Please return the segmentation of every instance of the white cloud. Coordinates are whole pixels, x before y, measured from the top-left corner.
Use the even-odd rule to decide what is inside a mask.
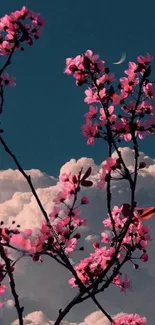
[[[134,152],[128,147],[123,147],[121,148],[122,147],[118,148],[121,152],[122,158],[123,158],[125,162],[128,167],[132,167],[134,162]],[[148,167],[149,166],[155,164],[155,159],[153,159],[149,157],[142,152],[139,152],[139,161],[144,161]],[[114,152],[113,155],[113,157],[118,157],[116,152]]]
[[[79,323],[64,321],[61,322],[61,325],[110,325],[110,322],[104,314],[100,311],[96,311],[87,316],[84,320],[84,321]],[[45,315],[42,311],[35,311],[35,312],[28,314],[24,319],[24,325],[53,325],[54,323],[54,321],[50,321]],[[119,316],[124,315],[124,313],[120,313],[112,317],[115,319]],[[18,320],[16,320],[10,325],[18,325]]]
[[[30,192],[30,189],[22,174],[17,170],[7,169],[9,170],[4,170],[0,171],[0,188],[4,190],[0,192],[0,201],[1,203],[11,198],[14,193],[18,192],[22,193],[26,192]],[[26,170],[26,173],[31,176],[32,181],[35,188],[35,189],[40,188],[45,188],[53,185],[56,184],[56,180],[53,176],[49,176],[39,170],[31,169],[33,170]]]
[[[111,325],[110,321],[107,318],[101,311],[96,311],[92,313],[87,316],[84,320],[85,321],[79,324],[80,325],[95,325],[93,324],[98,325]],[[120,313],[114,316],[112,316],[114,319],[118,317],[119,316],[123,315],[125,313]]]
[[[40,311],[36,311],[32,313],[27,315],[24,319],[24,325],[49,325],[53,323],[50,321],[48,321],[47,317],[43,314],[44,313]],[[18,325],[18,320],[17,320],[15,321],[10,325]]]
[[[19,264],[16,274],[17,290],[22,298],[29,299],[30,303],[26,305],[26,313],[30,312],[34,304],[38,304],[34,310],[39,309],[48,311],[50,316],[49,319],[54,319],[53,315],[57,314],[59,309],[65,307],[69,300],[73,298],[75,291],[68,286],[67,281],[70,276],[68,272],[51,259],[45,258],[43,264],[35,263],[24,257]],[[0,211],[0,220],[4,220],[6,225],[10,225],[12,220],[21,225],[21,229],[28,228],[33,228],[34,232],[40,225],[42,215],[32,194],[26,182],[21,174],[17,171],[9,169],[5,171],[0,171]],[[93,188],[83,188],[81,195],[87,196],[89,200],[88,206],[82,206],[82,217],[88,219],[88,228],[83,231],[82,237],[88,239],[84,241],[85,251],[73,254],[72,258],[76,261],[78,261],[87,255],[92,249],[92,243],[94,239],[88,240],[89,236],[95,236],[104,231],[102,221],[106,216],[106,201],[105,190],[101,191],[96,187],[97,173],[100,167],[96,165],[92,159],[88,158],[82,158],[76,161],[72,159],[61,168],[61,172],[69,172],[74,173],[80,170],[84,163],[84,173],[88,167],[92,165],[93,175],[92,177],[95,184]],[[154,310],[153,303],[151,304],[148,299],[143,300],[142,298],[147,292],[142,283],[146,283],[148,296],[152,298],[153,302],[155,279],[154,276],[155,272],[154,253],[154,241],[149,244],[149,261],[147,265],[141,264],[142,266],[132,278],[133,282],[133,292],[129,293],[126,300],[118,290],[112,292],[108,290],[100,299],[118,313],[119,308],[132,312],[136,312],[136,308],[143,310],[143,314],[148,314],[153,320]],[[148,157],[143,153],[140,153],[140,161],[146,161],[146,168],[140,171],[137,188],[137,202],[145,206],[155,204],[155,160]],[[52,210],[53,200],[56,196],[59,190],[60,186],[56,179],[37,170],[31,170],[26,172],[30,174],[40,199],[44,207],[48,213]],[[127,181],[119,182],[114,181],[112,185],[113,204],[128,202],[130,193]],[[89,301],[79,306],[79,313],[76,308],[71,311],[69,318],[80,321],[94,308],[94,304]],[[124,159],[128,166],[132,166],[133,162],[133,152],[128,148],[123,148],[121,151]],[[147,223],[151,223],[152,235],[155,229],[155,220],[153,219]],[[133,266],[128,266],[130,274]],[[15,308],[7,308],[8,311]],[[83,325],[87,325],[85,320]],[[46,320],[47,325],[50,322]],[[11,299],[10,295],[7,299]]]
[[[100,236],[91,234],[89,235],[86,237],[85,236],[85,240],[89,242],[90,241],[95,241],[99,240],[99,237]]]
[[[10,299],[6,301],[5,304],[6,307],[10,308],[14,307],[14,301],[11,299]]]
[[[61,167],[60,174],[65,173],[73,173],[71,174],[78,173],[82,167],[83,169],[83,173],[90,167],[92,167],[92,175],[96,175],[96,174],[98,171],[100,166],[97,166],[92,158],[88,158],[84,157],[77,160],[73,159],[66,163]]]

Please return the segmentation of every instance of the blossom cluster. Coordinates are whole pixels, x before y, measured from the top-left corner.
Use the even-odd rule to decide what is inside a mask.
[[[37,39],[39,38],[41,34],[42,28],[45,22],[42,18],[41,20],[40,14],[37,14],[28,9],[24,6],[22,9],[11,13],[10,15],[6,15],[0,19],[0,55],[8,55],[13,51],[20,49],[23,50],[23,43],[25,42],[30,45],[33,45],[33,39]]]
[[[119,267],[124,260],[132,262],[134,268],[137,269],[138,268],[138,264],[134,262],[134,258],[131,254],[140,252],[135,258],[137,261],[138,257],[142,262],[148,262],[148,255],[146,250],[148,241],[152,240],[149,234],[149,227],[144,225],[142,220],[139,215],[137,211],[134,212],[127,232],[122,241],[121,246],[119,243],[119,239],[122,233],[122,229],[123,229],[130,216],[128,210],[125,215],[122,213],[124,205],[120,207],[114,206],[112,213],[112,217],[115,223],[115,228],[117,236],[112,233],[112,222],[110,216],[103,220],[103,224],[105,229],[101,234],[101,242],[96,242],[93,244],[94,252],[90,254],[90,256],[81,261],[78,265],[75,266],[78,275],[82,282],[89,285],[96,279],[102,275],[103,271],[107,268],[114,255],[117,251],[119,245],[119,249],[117,255],[117,257],[113,265],[112,273],[118,266],[118,271]],[[121,288],[121,291],[126,292],[126,289],[130,287],[130,283],[126,274],[124,280],[119,272],[118,273],[111,282]],[[77,286],[75,278],[71,278],[69,282],[73,287]]]
[[[77,194],[80,192],[81,186],[90,187],[93,183],[89,180],[87,180],[91,173],[91,168],[87,168],[89,169],[82,175],[82,170],[76,175],[72,175],[62,174],[60,177],[61,186],[61,190],[55,200],[55,204],[53,209],[49,216],[50,221],[53,228],[58,237],[59,241],[58,242],[55,235],[50,227],[46,221],[42,221],[41,229],[39,229],[39,233],[34,239],[33,234],[31,229],[26,229],[22,232],[16,227],[14,227],[15,221],[10,229],[4,227],[3,222],[1,222],[0,233],[0,242],[2,245],[6,245],[11,248],[16,247],[27,253],[32,257],[33,261],[42,261],[41,255],[46,252],[50,254],[52,253],[52,256],[61,256],[61,248],[60,241],[64,248],[64,253],[69,254],[75,250],[77,243],[81,236],[77,229],[82,226],[86,224],[86,220],[81,218],[79,209],[75,206],[77,199]],[[78,206],[88,204],[88,200],[87,197],[82,197]],[[2,274],[0,278],[0,282],[4,279],[3,268],[1,270]],[[65,202],[69,199],[70,201],[70,205]],[[62,206],[63,204],[65,207],[62,211]]]
[[[142,317],[137,314],[124,314],[126,315],[122,315],[118,317],[114,320],[114,325],[137,325],[135,324],[142,325],[146,325],[147,323],[147,322],[146,318]]]
[[[71,175],[63,174],[59,177],[62,184],[62,189],[55,200],[55,205],[52,212],[49,215],[51,223],[58,235],[59,239],[64,246],[66,255],[74,252],[81,236],[77,229],[82,226],[86,225],[86,221],[80,217],[80,211],[75,206],[76,201],[75,197],[80,190],[80,186],[91,186],[92,182],[86,178],[90,177],[91,169],[90,167],[83,176],[81,172],[77,175]],[[112,211],[112,217],[115,223],[115,229],[117,233],[117,237],[113,234],[107,232],[106,228],[112,229],[112,222],[109,215],[103,222],[105,229],[101,234],[101,242],[93,243],[94,251],[90,256],[81,261],[75,268],[78,276],[83,283],[87,284],[91,284],[94,280],[98,278],[107,267],[110,261],[116,252],[119,244],[119,236],[120,238],[124,226],[130,216],[129,211],[124,209],[124,204],[120,208],[115,206]],[[22,234],[17,228],[9,229],[2,227],[0,240],[2,244],[6,244],[11,247],[17,247],[26,252],[32,257],[33,261],[42,261],[41,255],[46,252],[55,256],[61,256],[61,248],[53,233],[45,221],[42,221],[42,226],[40,230],[40,235],[37,235],[35,239],[31,238],[32,232],[30,229],[26,229]],[[149,235],[149,227],[143,225],[143,221],[137,212],[135,211],[126,235],[125,235],[118,251],[116,260],[113,264],[113,270],[125,260],[131,262],[136,270],[139,266],[134,263],[133,252],[139,251],[140,255],[135,257],[138,258],[143,262],[147,262],[148,258],[146,247],[147,249],[147,244],[151,239]],[[126,292],[126,289],[131,286],[126,274],[123,280],[118,267],[118,274],[113,277],[112,283],[120,287],[122,291]],[[86,197],[82,197],[79,204],[88,204],[89,202]],[[77,285],[74,277],[68,281],[73,287]],[[3,280],[6,270],[1,266],[1,281]],[[74,204],[66,206],[66,199],[70,199]],[[62,210],[60,205],[64,204],[66,209]]]
[[[66,59],[66,64],[65,73],[73,76],[76,80],[76,85],[80,86],[84,84],[88,84],[88,88],[85,91],[85,103],[89,104],[89,111],[85,114],[86,124],[82,126],[82,131],[87,140],[88,145],[93,144],[96,138],[102,138],[107,140],[108,136],[107,125],[109,125],[111,129],[111,134],[113,138],[120,142],[122,138],[126,141],[130,141],[134,136],[138,136],[140,140],[143,139],[145,135],[153,134],[155,130],[155,120],[154,116],[155,112],[155,104],[153,101],[155,98],[155,89],[154,82],[149,81],[149,77],[151,73],[151,68],[150,64],[153,58],[148,54],[145,56],[138,56],[137,62],[129,62],[129,67],[125,72],[126,76],[121,78],[117,86],[115,86],[111,83],[116,82],[115,76],[105,65],[105,61],[99,60],[99,56],[94,54],[91,50],[87,50],[84,55],[79,55],[73,59],[71,58]],[[137,90],[139,86],[139,91]]]
[[[21,9],[11,13],[10,15],[6,15],[0,19],[0,56],[7,56],[8,58],[4,66],[0,71],[0,114],[2,114],[3,107],[4,101],[4,90],[7,85],[14,86],[16,85],[16,78],[12,77],[6,72],[4,72],[5,68],[11,63],[11,58],[14,52],[18,50],[24,51],[24,43],[31,45],[33,45],[33,40],[39,38],[45,22],[40,16],[40,14],[37,14],[27,8],[24,5]],[[0,129],[0,133],[4,132]]]

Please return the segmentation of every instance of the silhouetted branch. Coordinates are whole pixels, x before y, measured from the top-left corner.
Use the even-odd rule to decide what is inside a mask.
[[[20,304],[17,292],[16,291],[14,279],[13,274],[11,269],[11,265],[10,260],[5,253],[5,251],[1,244],[0,246],[0,254],[5,263],[7,273],[10,281],[9,281],[12,294],[14,298],[15,305],[14,305],[17,311],[19,321],[19,325],[23,325],[23,313],[24,307],[21,307]]]

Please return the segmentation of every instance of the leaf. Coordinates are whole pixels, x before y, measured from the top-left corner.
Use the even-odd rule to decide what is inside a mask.
[[[154,214],[155,216],[155,207],[148,207],[150,208],[145,208],[141,211],[143,212],[139,211],[139,213],[141,218],[145,220],[149,219],[153,217]]]
[[[90,187],[94,184],[93,183],[92,181],[83,180],[82,182],[81,180],[81,185],[85,187]]]
[[[89,167],[85,174],[83,176],[81,180],[81,181],[85,180],[90,176],[92,169],[93,168]]]

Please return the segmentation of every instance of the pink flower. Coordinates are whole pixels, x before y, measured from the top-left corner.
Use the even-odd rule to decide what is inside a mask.
[[[77,239],[75,238],[70,239],[67,243],[67,244],[65,248],[65,253],[70,253],[74,251],[77,243]]]
[[[154,88],[152,83],[147,83],[144,87],[143,85],[143,90],[147,97],[151,98],[155,98],[155,88]]]
[[[85,115],[84,115],[86,119],[91,119],[96,117],[97,113],[97,108],[96,108],[92,105],[90,105],[89,108],[89,112],[85,113]]]
[[[101,242],[106,243],[110,242],[109,241],[109,237],[107,233],[103,232],[101,234],[102,238]]]
[[[97,85],[104,84],[106,82],[111,82],[115,81],[115,74],[113,73],[111,74],[104,74],[99,78],[97,80]]]
[[[100,96],[102,100],[103,100],[106,95],[106,88],[104,88],[100,90],[99,93]]]
[[[62,182],[64,182],[69,181],[69,175],[65,173],[63,173],[59,176],[59,180]]]
[[[61,220],[59,222],[59,226],[63,227],[68,225],[70,221],[70,217],[66,216],[68,217],[65,217]]]
[[[99,59],[99,55],[96,54],[96,55],[91,51],[93,50],[88,50],[85,52],[85,56],[89,58],[89,60],[93,62],[93,63],[97,63],[95,62]]]
[[[65,201],[67,197],[67,193],[63,191],[60,191],[57,195],[57,196],[54,200],[56,204],[60,204],[58,203],[63,202]]]
[[[153,57],[148,53],[144,56],[140,55],[139,57],[138,55],[137,61],[142,64],[146,64],[150,63],[153,59]]]
[[[93,92],[93,91],[89,86],[88,89],[85,90],[86,99],[85,97],[84,102],[88,104],[89,104],[97,102],[99,102],[99,100],[98,95],[96,91]]]
[[[116,165],[116,158],[108,157],[104,163],[103,162],[103,167],[105,171],[109,172],[112,168],[113,167]]]
[[[124,281],[122,281],[121,286],[121,292],[124,292],[126,295],[126,289],[130,288],[130,281],[128,279],[127,274],[125,274]]]
[[[124,74],[126,74],[130,77],[132,78],[135,74],[135,72],[137,69],[138,65],[134,62],[129,62],[128,70],[123,71],[126,73]]]
[[[123,88],[125,92],[130,92],[128,93],[132,92],[134,87],[139,84],[139,79],[138,77],[137,79],[135,74],[128,76],[128,78],[124,77],[120,78],[120,83],[122,88]]]
[[[139,139],[142,139],[140,140],[144,139],[144,138],[147,133],[147,129],[145,129],[145,124],[147,127],[148,121],[143,121],[143,122],[139,120],[138,119],[136,123],[137,125],[137,130],[135,131],[135,135],[138,135]]]
[[[30,229],[25,229],[24,232],[24,234],[28,235],[26,236],[31,236],[32,234],[32,230]]]
[[[11,85],[9,86],[15,87],[16,85],[15,79],[16,80],[14,77],[10,77],[8,73],[4,73],[0,78],[0,84],[4,86],[7,85]]]
[[[121,324],[126,325],[147,325],[147,321],[146,318],[143,318],[137,314],[126,314],[124,315],[123,315],[115,317],[114,322],[115,325],[123,325]]]
[[[108,118],[109,122],[111,123],[115,121],[116,120],[116,116],[117,115],[113,114],[114,108],[114,106],[109,106],[107,110]],[[100,114],[101,114],[99,118],[102,122],[104,126],[106,124],[107,124],[108,121],[107,120],[106,114],[103,108],[100,108]]]
[[[77,56],[73,59],[74,58],[67,58],[66,61],[66,66],[64,72],[69,75],[71,74],[78,69],[79,64],[82,62],[82,57],[83,56],[79,55]]]
[[[5,285],[0,285],[0,294],[1,296],[4,292],[5,294],[5,292],[7,288],[7,286]]]
[[[128,97],[127,91],[126,93],[123,89],[121,92],[121,94],[115,93],[113,94],[111,98],[112,98],[112,103],[115,105],[120,104],[120,102],[126,98],[127,97]]]
[[[16,235],[12,235],[11,240],[10,238],[10,243],[14,245],[18,246],[24,250],[28,250],[27,251],[31,249],[31,243],[30,239],[25,239],[23,235],[22,234],[18,234]]]
[[[56,219],[54,218],[57,218],[59,214],[60,210],[59,208],[55,206],[53,210],[49,215],[49,216],[52,221]]]
[[[92,124],[91,120],[86,120],[86,125],[83,125],[82,128],[83,135],[88,138],[87,143],[88,144],[90,145],[94,143],[94,139],[95,137],[98,133],[98,127],[97,123]]]
[[[111,169],[116,165],[116,158],[109,157],[106,161],[104,161],[99,172],[99,177],[98,186],[99,188],[103,188],[106,182],[106,176]]]

